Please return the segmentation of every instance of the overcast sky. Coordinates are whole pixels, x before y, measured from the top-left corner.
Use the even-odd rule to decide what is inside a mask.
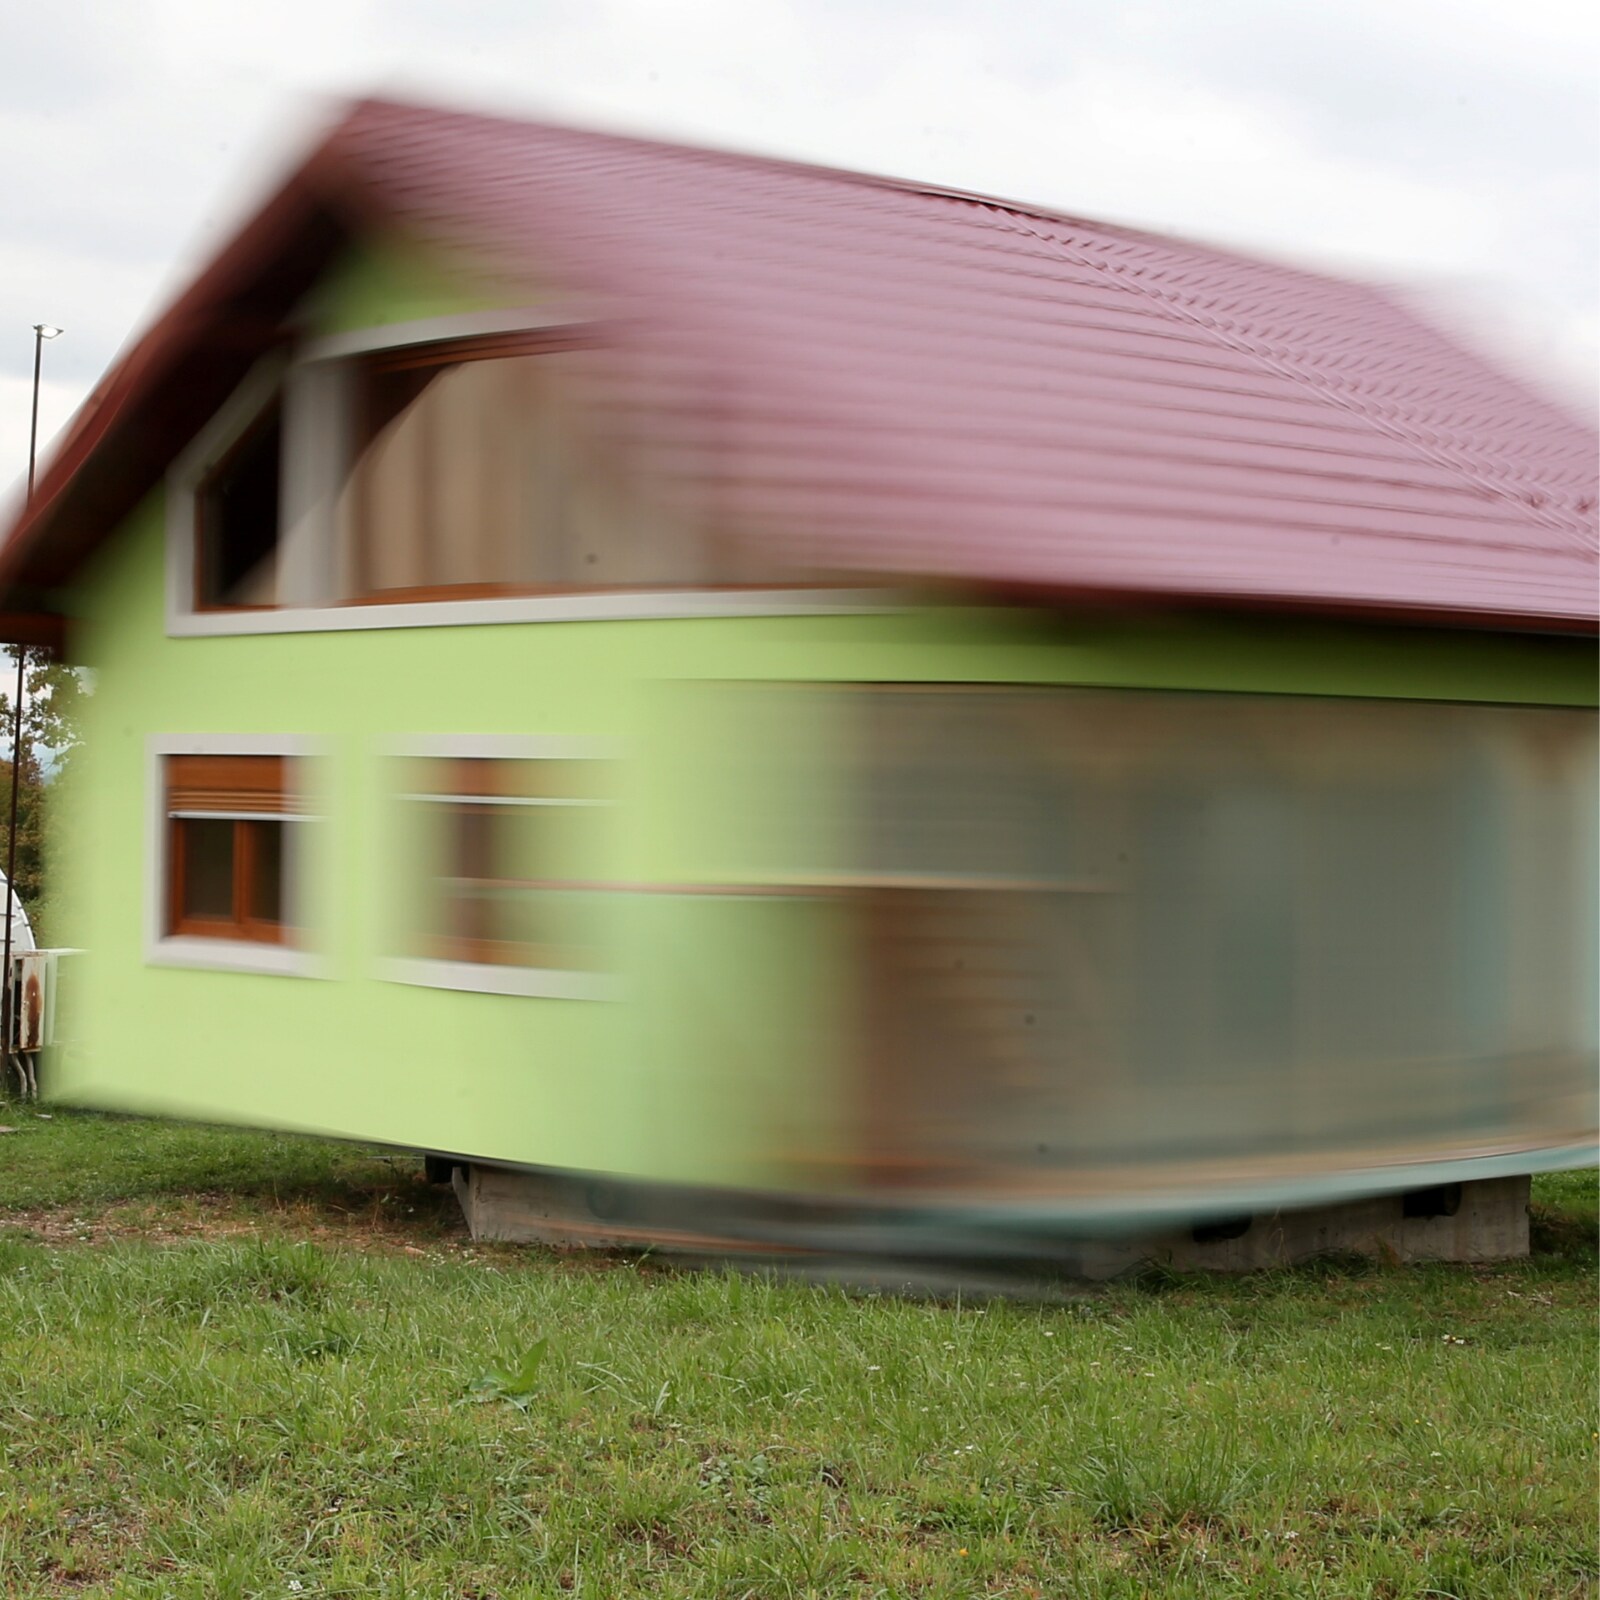
[[[53,320],[68,331],[45,350],[41,439],[64,423],[117,351],[222,241],[243,207],[337,96],[386,91],[789,155],[1040,202],[1075,213],[1180,232],[1448,292],[1441,305],[1583,404],[1592,404],[1597,356],[1597,139],[1600,6],[1550,0],[760,0],[113,0],[6,5],[0,24],[0,484],[21,476],[26,464],[33,322]]]

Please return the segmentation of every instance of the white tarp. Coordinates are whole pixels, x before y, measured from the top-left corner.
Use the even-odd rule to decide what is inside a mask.
[[[6,894],[6,883],[3,873],[0,873],[0,896],[5,896],[10,906],[11,926],[11,948],[14,954],[19,951],[32,951],[35,947],[35,942],[25,908],[19,899]]]

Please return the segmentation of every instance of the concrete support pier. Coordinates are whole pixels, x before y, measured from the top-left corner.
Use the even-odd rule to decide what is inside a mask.
[[[1063,1240],[1060,1263],[1066,1275],[1099,1279],[1151,1262],[1184,1271],[1246,1271],[1291,1265],[1330,1254],[1353,1253],[1397,1263],[1426,1261],[1489,1262],[1528,1255],[1530,1178],[1521,1175],[1451,1184],[1316,1207],[1213,1220],[1193,1227],[1142,1236]],[[807,1256],[808,1250],[724,1239],[700,1225],[676,1226],[659,1207],[640,1207],[627,1188],[604,1181],[473,1164],[454,1168],[452,1182],[474,1239],[545,1244],[570,1248],[646,1247],[695,1254]],[[1038,1261],[1036,1242],[1026,1253]]]
[[[1143,1259],[1162,1262],[1180,1270],[1245,1271],[1289,1265],[1332,1254],[1352,1253],[1400,1263],[1428,1261],[1487,1262],[1528,1256],[1530,1177],[1519,1175],[1376,1196],[1307,1209],[1282,1211],[1209,1224],[1136,1242],[1127,1247],[1124,1266]]]

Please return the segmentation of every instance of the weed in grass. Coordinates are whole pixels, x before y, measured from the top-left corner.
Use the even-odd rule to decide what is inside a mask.
[[[290,1317],[282,1318],[272,1330],[271,1343],[287,1362],[310,1363],[347,1359],[360,1348],[361,1332],[354,1318],[344,1311],[335,1309],[306,1320]]]
[[[492,1368],[469,1386],[467,1399],[480,1402],[502,1400],[524,1410],[532,1403],[539,1390],[539,1373],[548,1353],[549,1341],[546,1336],[532,1344],[514,1366]]]
[[[702,1463],[699,1475],[700,1485],[722,1496],[728,1505],[763,1515],[770,1501],[772,1488],[772,1465],[764,1452],[758,1452],[748,1458],[729,1455],[717,1455]]]
[[[1257,1464],[1242,1461],[1236,1435],[1211,1427],[1180,1438],[1161,1436],[1149,1437],[1139,1449],[1123,1438],[1107,1439],[1086,1455],[1070,1477],[1071,1488],[1096,1523],[1112,1531],[1167,1530],[1183,1524],[1219,1525],[1231,1516],[1246,1499],[1264,1489],[1267,1476]]]

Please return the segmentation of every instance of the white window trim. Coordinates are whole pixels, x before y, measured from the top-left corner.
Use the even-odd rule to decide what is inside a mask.
[[[254,755],[305,758],[321,754],[318,742],[298,735],[152,734],[146,740],[146,811],[144,957],[146,965],[232,971],[264,975],[314,977],[325,975],[324,965],[317,953],[307,948],[167,934],[168,837],[164,759],[175,755]],[[294,925],[306,904],[305,854],[293,833],[286,838],[285,914]],[[293,764],[289,767],[291,793],[304,800],[306,792],[298,786],[304,772]],[[274,820],[298,822],[313,820],[307,811],[276,815]]]
[[[278,356],[259,363],[167,473],[166,629],[169,637],[212,637],[500,624],[828,615],[899,610],[905,601],[880,589],[628,589],[420,602],[302,603],[257,610],[196,610],[196,487],[277,394],[283,395],[286,450],[281,478],[279,587],[299,596],[334,593],[332,514],[339,472],[329,463],[342,455],[339,362],[356,355],[490,334],[583,325],[590,320],[534,308],[503,312],[478,312],[375,327],[313,341],[291,363]]]
[[[392,956],[378,963],[378,974],[383,980],[417,986],[529,998],[612,1000],[620,993],[620,981],[616,974],[561,968],[539,968]],[[601,737],[568,735],[437,734],[400,737],[386,742],[382,748],[388,756],[401,759],[452,758],[511,760],[556,760],[617,759],[621,747],[619,742]],[[422,800],[450,798],[422,796]]]
[[[616,974],[550,968],[530,968],[418,958],[388,958],[379,963],[378,974],[384,981],[423,987],[527,998],[604,1001],[617,999],[621,987]]]
[[[172,638],[331,632],[501,624],[830,615],[901,610],[905,603],[880,591],[786,589],[737,591],[694,590],[604,591],[452,601],[384,603],[235,612],[169,613],[168,633]],[[188,582],[193,585],[191,553]]]

